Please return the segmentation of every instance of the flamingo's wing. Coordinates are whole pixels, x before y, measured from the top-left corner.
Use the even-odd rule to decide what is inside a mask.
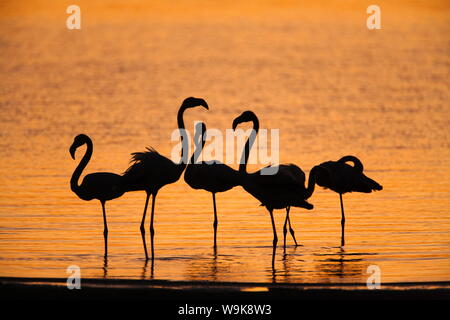
[[[293,164],[282,164],[277,167],[278,169],[275,174],[271,175],[264,175],[261,170],[253,174],[254,176],[259,175],[258,182],[262,184],[267,184],[290,187],[291,186],[300,186],[304,188],[305,180],[305,175],[303,171],[297,166]]]
[[[314,207],[305,201],[307,197],[306,189],[304,184],[305,180],[305,175],[301,169],[297,166],[292,164],[285,164],[279,166],[276,174],[272,175],[263,175],[258,171],[246,177],[243,181],[243,185],[244,189],[260,201],[261,201],[262,205],[271,207],[277,209],[284,208],[287,206],[295,206],[310,209]]]
[[[142,190],[152,186],[161,186],[178,180],[179,176],[177,176],[176,164],[169,159],[163,156],[153,149],[149,148],[144,152],[139,152],[133,153],[130,167],[123,173],[123,181],[127,191]]]
[[[355,175],[351,176],[351,183],[350,192],[360,192],[369,193],[373,191],[377,191],[382,190],[382,186],[378,183],[361,172],[359,175]]]

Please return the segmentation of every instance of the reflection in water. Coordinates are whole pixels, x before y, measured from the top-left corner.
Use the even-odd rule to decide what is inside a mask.
[[[193,257],[188,266],[187,270],[188,278],[191,280],[198,280],[219,281],[224,278],[226,278],[226,276],[229,271],[229,267],[232,263],[229,256],[222,256],[218,254],[218,247],[214,245],[213,249],[213,253],[205,256],[201,256]]]
[[[154,280],[154,272],[155,266],[154,259],[144,259],[144,265],[142,269],[142,273],[141,278],[142,280],[147,279],[147,271],[149,262],[150,260],[150,274],[148,278],[152,280],[153,278]]]
[[[211,273],[212,277],[210,278],[214,281],[217,281],[217,272],[218,274],[217,261],[218,257],[217,252],[216,235],[216,230],[214,231],[215,235],[214,248],[213,259],[211,269]]]
[[[103,260],[103,278],[107,278],[108,272],[108,258],[106,254],[105,253]]]
[[[288,248],[283,255],[282,264],[283,268],[279,275],[283,279],[279,282],[291,282],[291,273],[296,274],[302,274],[303,270],[302,269],[302,264],[305,262],[301,258],[301,253],[296,252],[300,250],[298,246],[293,246],[292,248]]]
[[[362,262],[365,260],[362,258],[354,258],[354,256],[366,255],[362,253],[347,253],[343,247],[339,247],[337,252],[333,253],[315,254],[317,256],[328,257],[325,259],[319,259],[318,261],[317,268],[321,274],[328,276],[336,277],[340,279],[349,278],[361,277],[364,268]]]
[[[282,257],[279,262],[273,266],[271,265],[272,255],[266,255],[266,262],[267,263],[266,272],[268,282],[275,283],[313,282],[311,276],[318,273],[322,279],[335,279],[334,282],[340,282],[344,280],[354,279],[363,280],[365,276],[365,267],[368,263],[364,257],[369,257],[375,254],[348,252],[342,247],[332,248],[331,253],[329,247],[321,248],[317,251],[309,252],[303,252],[301,247],[293,246],[287,248],[287,252]],[[189,280],[200,280],[225,281],[238,270],[242,273],[240,262],[236,260],[237,256],[213,254],[208,256],[197,256],[189,258],[189,263],[187,271]],[[324,257],[319,259],[316,257]]]
[[[192,259],[188,265],[186,272],[189,280],[205,280],[218,281],[222,278],[227,276],[226,275],[229,271],[228,265],[230,262],[226,260],[226,257],[220,257],[222,256],[217,254],[213,254],[205,257],[196,257]]]
[[[186,265],[185,278],[192,281],[225,281],[229,280],[250,282],[255,281],[251,276],[252,273],[248,267],[248,263],[257,257],[264,257],[266,266],[265,270],[266,282],[277,283],[312,282],[311,275],[316,274],[323,280],[335,279],[331,282],[340,282],[354,279],[360,282],[365,278],[365,268],[368,263],[367,259],[377,254],[352,251],[350,252],[341,247],[322,247],[312,250],[299,246],[288,246],[284,254],[275,257],[276,264],[272,265],[273,251],[271,247],[258,247],[222,248],[220,246],[213,249],[212,253],[207,253],[196,255],[188,255],[177,258],[144,259],[140,279],[155,279],[155,271],[159,278],[167,272],[166,267],[176,265],[181,263]],[[109,258],[103,255],[103,278],[115,278],[109,272]],[[246,252],[249,257],[249,261],[241,261]],[[240,274],[248,275],[246,279],[238,279]],[[143,259],[138,259],[135,263]],[[223,254],[218,253],[222,250]]]

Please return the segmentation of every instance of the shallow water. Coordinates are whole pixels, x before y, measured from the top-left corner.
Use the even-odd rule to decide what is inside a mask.
[[[365,8],[356,2],[342,9],[332,1],[321,8],[288,2],[284,5],[207,7],[198,11],[181,6],[141,6],[133,11],[134,2],[103,7],[101,1],[80,2],[84,19],[80,32],[65,29],[65,7],[43,2],[27,5],[19,1],[2,7],[0,35],[1,69],[0,132],[0,276],[41,277],[65,277],[68,265],[80,265],[83,277],[264,282],[366,282],[368,265],[379,265],[383,282],[450,281],[450,224],[449,45],[448,5],[437,2],[389,5],[383,2],[383,30],[370,31],[365,28]],[[217,196],[219,220],[217,256],[213,253],[212,204],[210,193],[190,189],[182,180],[159,191],[155,216],[156,242],[154,267],[145,263],[139,228],[145,197],[143,192],[131,193],[107,204],[109,231],[109,260],[103,260],[102,217],[100,203],[80,201],[69,189],[69,178],[78,161],[71,160],[68,149],[76,133],[87,133],[94,141],[94,155],[85,172],[108,171],[120,173],[127,169],[130,153],[151,145],[167,156],[175,144],[169,139],[176,126],[176,111],[182,100],[189,95],[206,98],[211,110],[189,109],[184,118],[189,129],[195,120],[204,120],[209,128],[225,130],[239,113],[250,108],[259,116],[262,128],[280,128],[280,161],[297,163],[307,173],[313,165],[351,153],[363,160],[367,175],[384,185],[383,191],[371,194],[350,194],[343,196],[346,212],[346,247],[340,248],[340,212],[338,195],[319,188],[310,200],[316,206],[313,211],[293,208],[290,216],[301,246],[295,248],[290,237],[285,256],[280,246],[275,257],[275,269],[271,268],[272,232],[269,214],[240,187]],[[278,210],[275,216],[280,242],[285,212]],[[85,150],[77,151],[77,160]]]

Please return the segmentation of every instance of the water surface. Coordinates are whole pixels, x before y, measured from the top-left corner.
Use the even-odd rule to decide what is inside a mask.
[[[80,265],[83,277],[300,283],[366,282],[368,265],[379,265],[384,282],[450,281],[450,226],[449,43],[448,6],[435,1],[424,7],[421,2],[392,4],[383,3],[383,30],[370,31],[365,28],[365,8],[356,2],[341,8],[333,2],[321,2],[324,7],[300,5],[288,1],[283,5],[207,5],[196,11],[184,2],[170,8],[161,1],[154,5],[115,1],[106,8],[100,1],[80,2],[84,19],[80,32],[65,29],[65,6],[42,2],[26,5],[21,1],[3,5],[0,23],[0,89],[0,276],[41,277],[65,277],[68,265]],[[192,129],[194,120],[204,120],[209,128],[230,129],[233,118],[249,107],[259,116],[262,128],[280,128],[280,162],[294,162],[307,172],[316,164],[352,153],[363,161],[368,175],[383,184],[384,191],[372,194],[351,194],[343,196],[347,215],[345,249],[340,248],[340,212],[338,195],[319,188],[311,199],[315,210],[292,209],[291,218],[301,247],[294,247],[291,238],[285,256],[281,247],[277,251],[274,271],[271,266],[272,232],[269,215],[258,202],[239,188],[217,196],[219,217],[218,252],[213,254],[212,203],[210,194],[190,189],[182,180],[159,191],[155,216],[156,240],[154,268],[145,263],[139,228],[145,197],[144,193],[131,193],[107,204],[109,231],[109,260],[103,260],[102,217],[100,203],[80,201],[69,189],[69,178],[78,161],[71,160],[68,149],[77,133],[86,133],[94,139],[94,155],[85,172],[108,171],[120,173],[127,169],[130,153],[152,145],[168,157],[174,144],[169,138],[176,127],[176,111],[186,96],[205,97],[211,110],[187,110],[185,117],[186,126]],[[275,217],[280,239],[285,212],[277,211]]]

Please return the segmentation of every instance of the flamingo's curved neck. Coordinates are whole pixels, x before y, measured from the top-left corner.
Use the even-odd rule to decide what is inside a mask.
[[[351,162],[353,163],[353,167],[360,172],[363,172],[364,168],[362,163],[359,159],[354,156],[345,156],[338,160],[338,162],[346,163],[344,162]]]
[[[306,191],[306,199],[310,198],[314,192],[317,175],[317,172],[319,168],[316,166],[312,168],[309,174],[308,185]]]
[[[180,163],[178,163],[181,172],[184,170],[187,164],[188,156],[188,146],[189,140],[186,133],[184,121],[183,116],[186,109],[185,107],[181,106],[178,112],[177,117],[177,121],[180,135],[180,139],[182,146]]]
[[[195,145],[195,149],[191,157],[190,162],[192,164],[198,163],[197,162],[204,147],[205,143],[205,136],[204,138],[205,132],[202,131],[204,130],[200,130],[199,132],[195,132],[194,141]],[[196,141],[200,139],[202,140],[200,141]]]
[[[247,164],[250,153],[251,148],[255,140],[259,130],[259,122],[258,118],[255,117],[253,120],[253,128],[249,137],[246,142],[241,158],[240,162],[239,171],[241,173],[247,173]]]
[[[72,191],[78,195],[81,191],[78,182],[83,170],[87,165],[91,158],[93,151],[93,145],[92,140],[88,139],[84,142],[87,146],[86,151],[82,159],[73,173],[70,181],[71,189]]]

